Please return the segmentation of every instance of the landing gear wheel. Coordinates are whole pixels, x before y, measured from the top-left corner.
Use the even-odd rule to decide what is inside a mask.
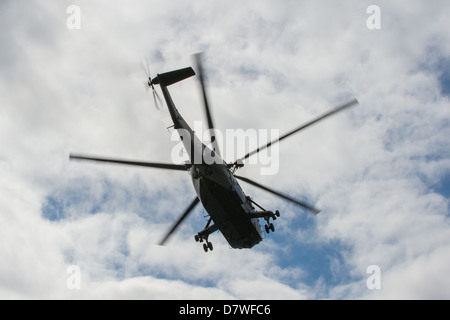
[[[271,224],[266,224],[265,226],[265,230],[267,234],[271,232],[274,232],[275,231],[275,227],[274,227],[273,223],[269,223]]]
[[[280,217],[280,213],[279,210],[276,210],[275,212],[275,216]]]
[[[197,235],[195,235],[194,238],[196,242],[199,242],[200,240],[199,236]]]
[[[203,248],[205,252],[208,252],[208,250],[213,251],[213,246],[211,242],[207,242],[203,244]]]
[[[273,223],[270,223],[268,227],[273,233],[275,230]]]

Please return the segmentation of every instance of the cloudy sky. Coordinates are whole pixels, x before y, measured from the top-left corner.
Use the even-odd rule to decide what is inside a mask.
[[[0,2],[0,299],[120,299],[124,298],[163,299],[417,299],[450,298],[450,240],[449,217],[450,179],[450,30],[448,1],[213,1],[7,1]],[[155,244],[195,196],[189,175],[179,172],[68,161],[70,151],[150,161],[171,162],[172,142],[168,110],[155,110],[151,94],[145,91],[141,61],[147,59],[152,75],[192,65],[192,54],[204,51],[210,100],[218,129],[280,129],[280,134],[355,96],[361,104],[283,141],[279,147],[279,169],[276,175],[262,176],[258,164],[248,165],[238,173],[313,204],[323,210],[317,217],[242,182],[245,192],[269,210],[279,209],[282,217],[275,222],[276,231],[251,250],[231,250],[219,232],[210,236],[215,251],[205,253],[192,236],[204,227],[206,213],[200,205],[164,248]],[[173,99],[189,124],[204,119],[196,77],[170,87]],[[379,7],[379,17],[366,10],[373,3]],[[379,29],[368,28],[379,22]]]

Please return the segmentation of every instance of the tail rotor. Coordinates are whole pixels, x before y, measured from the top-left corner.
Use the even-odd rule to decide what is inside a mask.
[[[162,100],[158,94],[153,84],[149,68],[147,60],[143,60],[142,62],[141,60],[141,65],[148,79],[148,80],[143,83],[147,93],[150,87],[152,90],[153,97],[154,103],[155,108],[159,111],[160,109],[160,105],[164,105]]]

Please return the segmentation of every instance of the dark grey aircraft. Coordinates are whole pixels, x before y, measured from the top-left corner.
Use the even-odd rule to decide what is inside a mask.
[[[94,156],[71,154],[69,159],[88,160],[119,164],[185,171],[190,174],[195,191],[197,195],[161,241],[159,245],[164,245],[169,238],[197,205],[200,201],[209,215],[205,228],[196,234],[194,238],[198,242],[203,242],[204,251],[213,250],[213,245],[208,239],[210,234],[219,230],[232,248],[251,248],[262,241],[264,235],[260,223],[260,218],[265,220],[264,231],[268,233],[275,230],[272,220],[276,220],[280,215],[278,210],[272,211],[265,210],[251,198],[245,194],[237,180],[241,180],[293,203],[314,214],[318,214],[321,211],[306,203],[262,185],[250,179],[235,174],[236,170],[243,166],[243,160],[300,131],[359,102],[355,99],[343,104],[284,134],[277,139],[266,144],[248,153],[243,157],[232,163],[227,163],[222,159],[214,134],[211,135],[212,149],[201,142],[176,108],[167,87],[196,74],[191,67],[181,69],[160,74],[152,79],[147,71],[148,79],[147,86],[152,89],[155,102],[159,97],[155,90],[154,85],[159,85],[161,89],[172,120],[174,129],[178,131],[185,149],[189,156],[190,162],[183,165],[170,163],[143,162]],[[201,61],[201,54],[196,54],[196,60],[203,97],[203,101],[209,131],[214,133],[214,127],[205,88],[203,68]]]

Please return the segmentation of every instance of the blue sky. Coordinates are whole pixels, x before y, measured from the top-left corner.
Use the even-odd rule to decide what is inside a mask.
[[[96,1],[4,1],[0,4],[1,76],[0,140],[0,243],[0,298],[114,299],[135,298],[153,299],[404,299],[449,299],[450,236],[449,225],[450,166],[449,123],[450,52],[448,31],[450,7],[446,1],[379,1],[381,29],[372,31],[366,27],[368,1],[255,1],[179,2],[135,1],[131,3]],[[147,59],[152,75],[193,65],[192,53],[204,51],[210,101],[216,125],[221,130],[236,128],[279,129],[281,134],[355,96],[361,104],[280,143],[280,170],[273,176],[260,176],[260,166],[247,164],[239,174],[314,204],[323,210],[317,217],[242,182],[243,190],[265,208],[282,212],[275,224],[276,230],[251,250],[232,250],[218,232],[210,236],[215,250],[206,254],[192,236],[206,224],[204,208],[197,208],[164,248],[155,244],[195,196],[189,176],[179,172],[68,161],[68,154],[75,152],[168,163],[175,143],[166,127],[172,125],[167,110],[156,111],[150,94],[144,90],[145,75],[140,60]],[[175,104],[188,122],[204,120],[196,77],[170,87]],[[368,267],[376,264],[381,270],[381,290],[367,288]],[[68,266],[77,265],[81,273],[81,289],[67,288]],[[69,29],[67,7],[74,4],[80,9],[80,29]]]

